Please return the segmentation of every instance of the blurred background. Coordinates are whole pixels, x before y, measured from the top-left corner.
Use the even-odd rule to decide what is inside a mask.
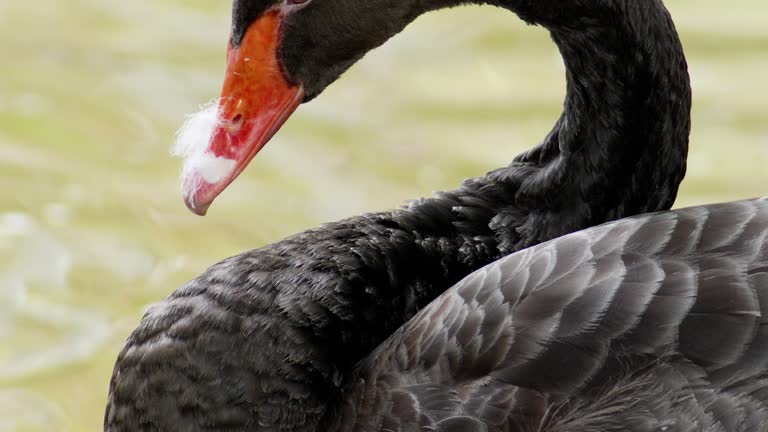
[[[206,0],[2,0],[0,8],[0,431],[100,431],[111,368],[122,344],[147,307],[218,260],[325,222],[363,212],[395,207],[407,199],[458,186],[461,180],[508,163],[520,151],[539,142],[559,114],[564,92],[563,67],[555,48],[542,29],[524,26],[515,16],[493,8],[470,7],[429,14],[366,58],[310,105],[303,106],[241,176],[216,202],[205,219],[186,211],[178,191],[179,162],[167,153],[184,116],[220,93],[231,2]],[[768,6],[763,0],[668,0],[687,50],[694,91],[693,129],[688,173],[676,206],[768,195]]]

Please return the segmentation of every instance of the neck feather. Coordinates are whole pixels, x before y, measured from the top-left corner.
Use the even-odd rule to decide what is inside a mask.
[[[548,28],[563,57],[566,69],[567,91],[563,114],[542,144],[517,158],[516,164],[526,164],[540,168],[522,182],[519,196],[536,202],[547,201],[567,206],[582,204],[594,215],[596,223],[630,214],[667,209],[673,204],[679,184],[685,174],[690,126],[691,93],[686,63],[681,45],[670,16],[660,0],[646,0],[607,2],[597,0],[564,6],[562,1],[499,0],[499,4],[517,13],[524,19]]]

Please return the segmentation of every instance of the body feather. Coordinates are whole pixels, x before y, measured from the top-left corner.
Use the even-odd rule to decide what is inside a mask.
[[[768,344],[763,329],[768,313],[768,198],[632,217],[579,232],[515,253],[469,275],[417,314],[365,360],[356,371],[343,406],[357,415],[342,414],[338,431],[453,430],[453,417],[469,431],[527,431],[550,432],[581,431],[704,431],[741,432],[762,430],[768,420]],[[445,409],[437,411],[426,408],[435,404],[435,395],[440,395]],[[396,393],[400,403],[392,403],[391,395]]]

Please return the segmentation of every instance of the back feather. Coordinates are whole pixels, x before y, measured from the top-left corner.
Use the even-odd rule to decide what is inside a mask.
[[[632,217],[579,232],[515,253],[475,272],[454,286],[405,324],[362,363],[349,384],[339,430],[433,431],[526,431],[549,432],[584,431],[701,431],[720,432],[764,430],[768,417],[768,279],[768,199],[764,198]]]

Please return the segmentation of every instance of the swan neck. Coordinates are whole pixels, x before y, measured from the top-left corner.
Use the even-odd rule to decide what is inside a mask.
[[[575,205],[588,210],[597,223],[631,214],[669,209],[673,203],[685,173],[690,129],[691,92],[685,56],[672,19],[660,0],[642,0],[615,2],[589,1],[579,2],[506,0],[506,6],[527,21],[542,25],[548,29],[562,56],[566,72],[566,94],[563,113],[551,132],[540,146],[517,158],[517,162],[541,167],[539,173],[522,185],[521,195],[536,200],[558,201],[572,213]],[[549,3],[566,4],[561,8],[548,7]]]

